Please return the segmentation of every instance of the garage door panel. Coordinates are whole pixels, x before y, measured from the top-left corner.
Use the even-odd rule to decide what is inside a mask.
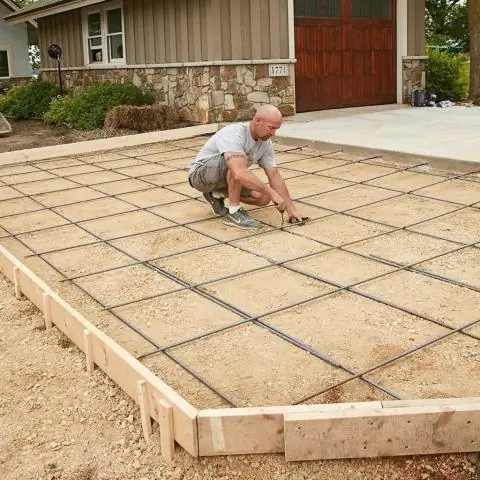
[[[395,0],[343,0],[335,2],[342,7],[338,12],[337,18],[298,18],[297,10],[295,19],[297,64],[296,69],[297,99],[297,112],[331,108],[378,104],[396,102],[396,56],[395,33]],[[325,11],[327,3],[322,0],[295,0],[295,5],[300,4],[307,12],[309,8]]]

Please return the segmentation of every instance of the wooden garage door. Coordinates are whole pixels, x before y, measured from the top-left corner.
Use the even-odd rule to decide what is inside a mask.
[[[298,112],[354,106],[394,103],[396,99],[396,16],[396,0],[295,0],[295,41],[297,62],[296,67],[296,99]]]

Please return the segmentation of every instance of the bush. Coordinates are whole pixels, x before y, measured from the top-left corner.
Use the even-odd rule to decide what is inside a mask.
[[[103,127],[106,116],[110,110],[119,105],[135,105],[139,106],[153,103],[154,99],[152,95],[144,92],[140,89],[132,84],[112,84],[106,83],[102,84],[98,83],[76,95],[72,97],[62,97],[54,99],[51,103],[50,108],[44,116],[46,122],[58,125],[63,122],[67,123],[73,128],[80,130],[91,130]]]
[[[0,95],[0,112],[7,116],[17,119],[21,119],[42,118],[45,112],[47,111],[52,100],[59,92],[59,88],[54,84],[38,80],[35,80],[25,84],[13,86]]]
[[[437,101],[450,100],[454,102],[465,100],[468,96],[469,80],[468,69],[466,61],[463,55],[454,55],[444,52],[440,52],[435,49],[430,49],[429,54],[426,71],[426,87],[428,92],[437,94]]]
[[[59,125],[66,121],[69,118],[72,100],[70,97],[64,96],[58,96],[52,99],[48,110],[44,114],[43,118],[47,123],[55,125]]]

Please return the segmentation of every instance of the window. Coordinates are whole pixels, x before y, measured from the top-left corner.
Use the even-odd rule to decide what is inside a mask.
[[[8,51],[6,50],[0,50],[0,78],[6,78],[10,77],[9,62],[9,58]]]
[[[340,15],[340,0],[295,0],[294,7],[295,17],[322,18],[338,18]]]
[[[352,18],[357,19],[379,19],[386,20],[392,18],[392,12],[391,8],[392,2],[391,0],[352,0]]]
[[[86,46],[86,63],[90,65],[100,64],[99,65],[119,63],[124,63],[125,59],[124,54],[124,40],[123,15],[122,8],[117,4],[98,10],[99,9],[87,11],[85,24]]]

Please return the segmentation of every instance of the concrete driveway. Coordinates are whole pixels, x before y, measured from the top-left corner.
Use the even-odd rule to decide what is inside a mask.
[[[459,106],[444,108],[415,108],[403,105],[389,105],[385,106],[325,111],[299,114],[286,120],[278,133],[279,139],[294,139],[330,143],[340,146],[348,146],[411,154],[418,156],[432,157],[471,162],[480,162],[480,108]]]

